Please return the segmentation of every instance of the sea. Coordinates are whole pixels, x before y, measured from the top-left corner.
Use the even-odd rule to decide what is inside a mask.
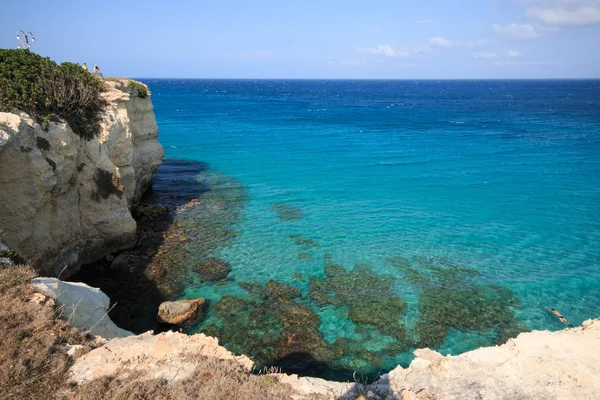
[[[212,80],[140,79],[149,86],[166,158],[154,181],[154,191],[169,193],[193,190],[200,181],[204,191],[230,193],[233,186],[239,195],[222,197],[209,207],[228,207],[235,201],[236,217],[227,219],[230,239],[190,257],[200,262],[209,257],[227,262],[231,269],[226,279],[185,281],[178,298],[204,297],[208,304],[207,317],[190,330],[216,335],[227,349],[255,357],[260,365],[340,380],[359,373],[370,378],[411,361],[415,348],[428,346],[443,354],[454,354],[505,342],[522,331],[562,329],[566,327],[549,309],[557,309],[573,326],[600,315],[600,80]]]

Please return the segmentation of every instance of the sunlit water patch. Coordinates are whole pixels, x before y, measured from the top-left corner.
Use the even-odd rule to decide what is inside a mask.
[[[189,179],[215,188],[199,197],[199,202],[181,206],[171,245],[154,258],[179,297],[203,297],[210,301],[205,320],[188,329],[216,335],[230,350],[250,355],[261,363],[332,378],[347,378],[353,371],[370,376],[410,361],[412,349],[426,345],[451,354],[501,342],[523,330],[563,328],[546,307],[557,307],[574,325],[600,314],[600,83],[596,81],[223,81],[149,80],[163,144],[169,157],[201,161],[208,167]],[[168,180],[154,182],[165,193],[177,193],[180,187],[170,187]]]

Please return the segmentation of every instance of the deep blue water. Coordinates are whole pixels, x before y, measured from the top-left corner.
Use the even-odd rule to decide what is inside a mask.
[[[212,254],[231,263],[233,282],[223,284],[205,283],[186,287],[183,297],[203,296],[215,302],[224,294],[244,297],[248,294],[235,283],[253,281],[263,284],[272,279],[298,287],[306,297],[311,276],[323,277],[325,254],[349,271],[357,264],[368,264],[375,273],[396,277],[393,290],[409,303],[401,322],[410,330],[422,317],[419,305],[423,291],[404,281],[405,275],[385,260],[390,257],[442,259],[480,272],[482,281],[512,290],[521,304],[510,309],[526,329],[562,329],[563,325],[544,307],[556,307],[573,325],[600,315],[600,81],[368,81],[236,80],[143,80],[150,86],[162,143],[168,157],[206,162],[211,169],[240,180],[248,195],[243,215],[234,228],[241,233],[234,242]],[[318,307],[308,299],[303,301],[321,317],[319,330],[327,342],[361,336],[344,307]],[[439,349],[444,353],[460,353],[486,343],[486,333],[451,329]],[[382,370],[409,359],[410,353],[384,352],[389,339],[383,335],[365,340],[364,346],[386,354]],[[291,205],[301,210],[303,218],[290,221],[280,220],[272,204]],[[299,233],[320,245],[302,250],[288,235]],[[349,369],[370,364],[356,358],[340,362]],[[299,252],[309,253],[311,259],[299,259]]]

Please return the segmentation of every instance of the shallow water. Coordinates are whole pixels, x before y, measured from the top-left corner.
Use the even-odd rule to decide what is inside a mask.
[[[210,180],[207,176],[228,176],[244,188],[244,196],[224,196],[226,206],[241,210],[228,228],[235,234],[210,254],[188,245],[187,259],[190,265],[210,255],[231,263],[230,280],[206,282],[187,279],[181,297],[204,297],[211,300],[208,319],[195,328],[220,335],[226,346],[265,361],[316,375],[341,378],[354,369],[369,376],[410,360],[410,350],[435,328],[444,327],[442,343],[432,342],[441,352],[455,354],[499,341],[499,326],[509,331],[564,328],[544,307],[557,307],[573,325],[600,314],[600,81],[304,81],[144,80],[151,88],[162,142],[168,157],[206,162],[207,168],[194,177],[215,193],[230,190],[224,180]],[[300,289],[300,297],[275,301],[261,293],[270,279]],[[181,191],[181,187],[171,187],[168,168],[160,172],[154,188],[165,193]],[[335,262],[349,272],[341,280],[327,279],[324,266]],[[316,301],[308,292],[324,285],[332,291],[329,303]],[[297,336],[294,318],[315,328],[310,337]],[[394,322],[375,311],[386,306],[398,314]],[[332,282],[356,288],[352,293],[335,292]],[[239,306],[244,318],[229,316],[222,309]],[[400,256],[408,260],[410,267],[400,267],[387,259]],[[246,303],[224,302],[217,306],[224,295],[244,299]],[[263,287],[246,290],[239,284],[256,281]],[[253,325],[246,315],[262,316]],[[388,305],[377,303],[381,297],[392,299]],[[394,309],[397,296],[406,306]],[[399,325],[392,332],[383,325]]]

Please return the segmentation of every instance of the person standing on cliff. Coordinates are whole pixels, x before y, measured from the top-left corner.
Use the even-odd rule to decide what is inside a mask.
[[[94,71],[92,72],[97,73],[101,72],[100,71],[98,66],[96,65],[94,65]]]
[[[84,71],[88,71],[88,68],[86,63],[83,63],[82,68]]]

